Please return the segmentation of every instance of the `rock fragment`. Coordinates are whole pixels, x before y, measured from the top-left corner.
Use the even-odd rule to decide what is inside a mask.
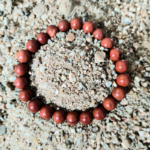
[[[92,41],[92,37],[87,37],[86,40],[87,42],[91,43]]]
[[[59,9],[60,13],[66,16],[68,16],[73,9],[74,5],[73,7],[73,2],[70,0],[62,0],[59,6]]]
[[[97,63],[104,62],[104,61],[106,57],[106,53],[104,52],[99,52],[99,51],[95,53],[95,63]]]
[[[2,135],[6,134],[6,126],[5,125],[1,125],[0,128],[0,135]]]
[[[36,5],[33,9],[33,13],[38,17],[42,16],[45,12],[46,8],[43,4],[38,4],[40,5]]]
[[[140,24],[140,31],[142,31],[146,29],[145,25],[142,21]]]
[[[148,48],[149,51],[150,49],[150,41],[143,41],[142,44],[143,47]]]
[[[121,21],[122,23],[127,25],[131,24],[131,20],[128,18],[122,18]]]
[[[124,149],[128,149],[130,146],[130,142],[128,138],[124,138],[126,139],[123,139],[121,144]]]
[[[75,35],[72,33],[68,33],[66,37],[66,40],[71,42],[75,40]]]
[[[75,75],[73,74],[75,73],[70,73],[69,76],[69,80],[70,82],[74,82]]]

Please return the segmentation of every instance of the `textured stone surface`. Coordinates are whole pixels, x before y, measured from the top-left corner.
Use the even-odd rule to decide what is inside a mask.
[[[6,126],[5,125],[1,125],[0,128],[0,135],[2,135],[6,134]]]
[[[106,57],[106,53],[104,52],[99,52],[99,51],[95,53],[95,63],[97,63],[104,62],[104,61]]]
[[[42,16],[45,12],[46,8],[45,5],[41,4],[36,5],[33,9],[33,13],[38,17]]]

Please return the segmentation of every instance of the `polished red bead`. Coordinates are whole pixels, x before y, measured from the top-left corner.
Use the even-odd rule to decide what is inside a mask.
[[[63,32],[67,32],[70,28],[70,25],[68,21],[66,20],[61,20],[58,25],[59,30]]]
[[[113,42],[112,38],[107,38],[109,37],[105,38],[101,41],[101,46],[106,47],[104,48],[109,48],[109,49],[113,47]]]
[[[102,120],[106,117],[107,113],[107,111],[103,106],[100,106],[96,107],[93,111],[93,115],[96,120]]]
[[[94,29],[93,35],[95,39],[102,40],[105,36],[104,30],[99,28],[95,30]]]
[[[37,52],[40,48],[40,43],[36,40],[29,40],[26,45],[27,50],[28,50],[33,53]]]
[[[121,53],[120,49],[116,48],[114,48],[110,50],[110,60],[114,61],[118,61],[120,59],[120,55]]]
[[[124,73],[123,74],[119,74],[117,77],[116,81],[119,86],[126,87],[130,84],[130,76],[128,74]]]
[[[116,62],[115,68],[118,73],[123,73],[127,71],[128,67],[128,62],[125,60],[120,60]]]
[[[36,113],[40,110],[41,106],[41,102],[37,99],[32,99],[34,100],[29,101],[28,106],[29,111],[33,112],[31,113]]]
[[[92,113],[88,111],[85,111],[81,113],[80,116],[80,122],[84,125],[88,125],[92,122],[93,118],[93,117]]]
[[[31,57],[31,55],[28,50],[20,50],[17,54],[17,58],[19,62],[24,63],[26,63],[30,61]]]
[[[83,24],[81,19],[77,18],[73,18],[75,19],[72,19],[70,23],[71,25],[71,29],[77,30],[81,29]]]
[[[28,66],[25,64],[19,63],[21,64],[16,65],[15,68],[15,72],[18,76],[22,76],[28,73]]]
[[[77,124],[79,120],[79,116],[77,112],[73,111],[69,113],[68,112],[66,119],[67,123],[70,125],[76,125]]]
[[[50,119],[52,117],[53,113],[53,108],[47,105],[45,106],[43,106],[40,110],[40,116],[44,119]]]
[[[31,101],[31,99],[33,96],[33,94],[31,90],[29,89],[24,89],[20,91],[19,96],[20,100],[26,102],[28,102],[30,99]]]
[[[105,98],[103,102],[103,106],[106,110],[110,111],[115,109],[116,108],[117,102],[113,97],[109,97]]]
[[[83,28],[82,28],[85,33],[93,33],[93,32],[95,29],[95,24],[93,22],[89,21],[88,21],[83,24]]]
[[[62,110],[58,110],[54,112],[53,116],[53,120],[57,123],[63,123],[65,121],[66,117],[66,113]]]
[[[23,77],[17,77],[14,82],[15,87],[19,89],[23,89],[28,85],[28,81],[27,78],[26,78],[22,76]]]
[[[126,94],[126,92],[124,88],[122,87],[117,87],[115,88],[114,88],[112,92],[112,96],[117,100],[120,101],[125,98]]]
[[[47,33],[44,33],[42,32],[37,35],[37,39],[39,42],[40,43],[44,45],[45,44],[47,44],[49,37]]]
[[[56,36],[57,32],[59,31],[58,27],[55,26],[55,25],[51,25],[47,27],[46,31],[49,36],[52,37]]]

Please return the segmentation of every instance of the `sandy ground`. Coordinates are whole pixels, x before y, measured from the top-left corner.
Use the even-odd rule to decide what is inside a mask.
[[[144,0],[89,0],[91,1],[84,0],[80,1],[76,0],[72,1],[66,0],[15,0],[2,0],[0,3],[0,149],[3,150],[7,149],[14,150],[69,150],[67,149],[76,150],[110,150],[122,150],[126,149],[133,150],[146,150],[150,149],[150,82],[150,0]],[[127,97],[118,104],[116,109],[110,113],[105,120],[101,121],[94,120],[89,126],[83,126],[80,122],[75,126],[68,126],[66,122],[62,124],[56,125],[52,119],[46,121],[41,119],[39,113],[35,114],[30,113],[27,108],[25,103],[21,102],[18,97],[19,90],[15,89],[13,83],[16,77],[16,76],[13,70],[15,65],[17,64],[16,54],[20,49],[25,49],[25,45],[28,40],[35,37],[41,31],[45,31],[47,26],[51,24],[58,25],[59,20],[64,19],[70,20],[75,17],[80,17],[87,21],[89,20],[94,22],[99,27],[103,28],[108,36],[112,37],[115,42],[115,45],[122,50],[124,58],[129,61],[129,68],[128,72],[131,77],[131,83],[128,89]]]

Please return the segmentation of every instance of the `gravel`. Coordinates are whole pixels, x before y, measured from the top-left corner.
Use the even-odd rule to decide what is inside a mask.
[[[36,5],[33,9],[33,13],[38,17],[42,16],[45,12],[46,8],[46,6],[42,4],[40,4]],[[39,10],[40,10],[40,11],[39,12]]]
[[[18,1],[4,0],[0,2],[0,135],[0,149],[13,149],[18,150],[25,149],[64,150],[90,150],[97,149],[106,150],[110,149],[119,150],[125,149],[136,150],[146,150],[150,149],[150,97],[150,85],[149,81],[150,73],[150,25],[150,6],[150,2],[146,0],[143,1],[139,0],[134,1],[130,0],[121,1],[97,0],[83,1],[52,0]],[[73,17],[80,17],[84,22],[89,20],[94,22],[97,27],[104,28],[107,37],[113,37],[115,46],[122,50],[122,58],[127,60],[129,64],[128,72],[131,77],[131,83],[127,89],[127,96],[118,104],[116,109],[110,112],[106,118],[102,121],[93,120],[89,126],[83,126],[80,122],[75,126],[70,126],[65,122],[62,124],[56,125],[51,119],[47,121],[40,118],[39,113],[33,114],[28,111],[26,104],[20,101],[18,96],[20,90],[13,88],[13,83],[15,79],[14,67],[17,63],[16,54],[20,49],[25,49],[26,42],[30,39],[35,38],[40,31],[45,32],[47,26],[52,24],[57,25],[60,20],[64,18],[70,21]],[[61,92],[61,88],[55,91],[54,99],[45,98],[45,103],[55,104],[56,108],[62,107],[67,110],[74,109],[82,110],[97,106],[112,90],[116,85],[115,80],[116,76],[116,72],[110,71],[115,66],[109,59],[108,50],[103,47],[98,47],[100,42],[94,40],[92,36],[83,33],[79,31],[70,30],[68,33],[59,32],[53,42],[49,40],[48,44],[42,47],[40,51],[33,57],[33,61],[29,64],[31,68],[30,73],[44,71],[48,64],[41,63],[37,60],[41,56],[45,62],[53,60],[45,57],[53,57],[52,54],[56,57],[61,58],[60,51],[62,50],[63,54],[71,54],[70,58],[63,58],[68,67],[72,63],[73,49],[76,48],[75,55],[81,58],[77,65],[87,67],[82,64],[86,54],[90,54],[93,59],[90,67],[92,72],[96,73],[97,65],[103,64],[98,68],[102,78],[92,79],[96,82],[100,79],[106,87],[100,88],[101,94],[96,98],[95,90],[99,91],[97,86],[95,89],[95,84],[91,83],[86,86],[79,80],[80,76],[73,72],[74,68],[68,72],[64,72],[58,79],[61,83],[65,82],[68,84],[62,84],[63,88],[72,92],[72,85],[74,84],[80,94],[84,91],[86,96],[90,93],[92,100],[85,102],[79,94],[80,102],[67,105],[75,99],[73,98],[67,100],[59,101],[55,96]],[[43,94],[45,89],[45,96],[50,93],[48,89],[44,88],[43,85],[38,82],[38,78],[35,73],[35,76],[30,76],[37,81],[30,84],[39,84],[37,90],[39,97]],[[103,62],[95,63],[94,55],[98,51],[106,53],[106,57]],[[71,33],[75,34],[74,46],[71,48],[71,42],[66,40],[66,34]],[[58,49],[53,49],[56,45],[62,45]],[[54,85],[54,89],[58,87],[58,85]],[[43,76],[39,73],[39,78]],[[87,77],[90,75],[85,73]],[[72,50],[66,50],[70,48]],[[106,69],[108,65],[108,70]]]
[[[0,135],[2,135],[6,134],[7,130],[6,132],[6,126],[4,125],[0,125]]]

